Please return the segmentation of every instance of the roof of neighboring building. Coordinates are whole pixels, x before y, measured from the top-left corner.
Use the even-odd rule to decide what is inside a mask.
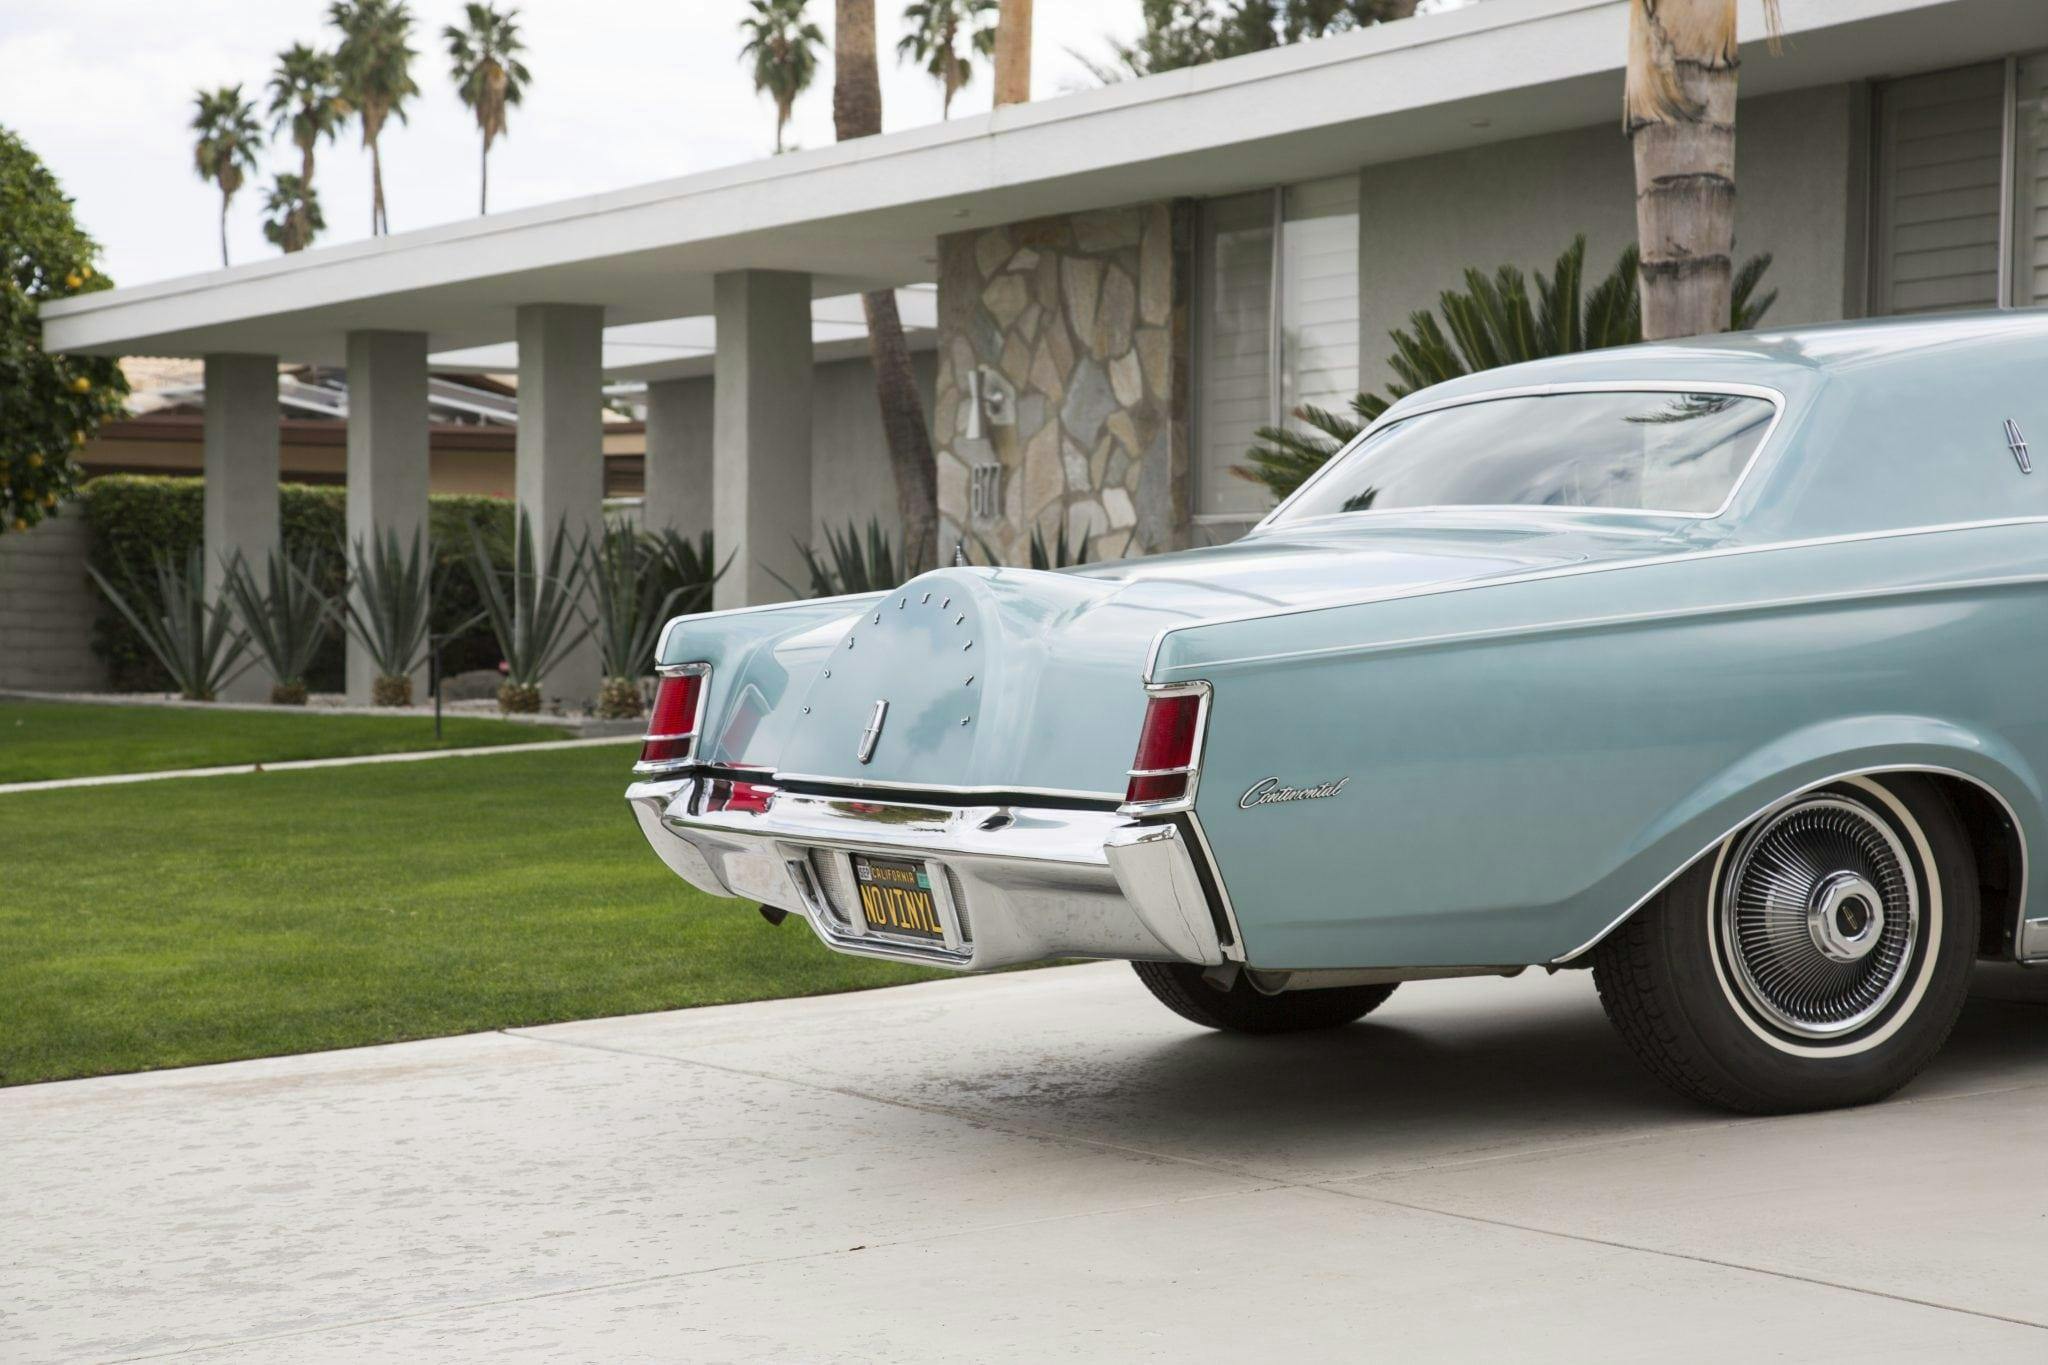
[[[1627,0],[1496,0],[1492,2],[932,125],[640,186],[48,304],[45,338],[55,350],[188,354],[233,350],[332,364],[348,329],[369,326],[426,331],[436,352],[509,341],[519,303],[565,300],[603,305],[610,325],[707,316],[715,274],[744,268],[810,271],[819,298],[931,279],[936,237],[953,231],[1166,197],[1230,192],[1619,118]],[[2038,45],[2044,40],[2041,0],[1804,0],[1787,8],[1785,53],[1766,59],[1761,41],[1746,45],[1743,93],[1755,95],[1951,65]]]

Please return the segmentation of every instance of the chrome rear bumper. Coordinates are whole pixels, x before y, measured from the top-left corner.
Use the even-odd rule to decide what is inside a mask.
[[[688,776],[633,784],[625,796],[655,852],[684,880],[714,896],[743,898],[802,915],[825,944],[840,952],[967,970],[981,970],[1058,957],[1102,957],[1216,964],[1239,954],[1221,933],[1181,825],[1139,822],[1111,811],[992,805],[932,805],[846,799],[775,791],[763,810],[707,809],[710,779]],[[852,895],[851,853],[919,857],[936,870],[932,889],[948,924],[944,945],[913,942],[869,931]]]

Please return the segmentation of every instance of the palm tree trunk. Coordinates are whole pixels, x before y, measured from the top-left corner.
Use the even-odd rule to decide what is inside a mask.
[[[881,100],[875,49],[875,0],[835,0],[835,62],[833,108],[836,139],[842,141],[881,133]]]
[[[785,128],[792,114],[793,100],[785,96],[778,96],[776,100],[777,114],[775,136],[775,154],[779,156],[785,152]]]
[[[949,67],[943,82],[942,107],[942,121],[950,119],[950,106],[957,89],[956,68]]]
[[[936,466],[929,433],[893,291],[881,290],[863,294],[880,410],[896,482],[906,562],[926,569],[936,565]],[[875,0],[837,0],[835,14],[834,123],[838,141],[878,134],[881,129],[881,101],[875,50]]]
[[[487,214],[488,184],[488,158],[490,147],[490,139],[486,136],[481,139],[482,149],[480,159],[480,189],[479,212],[480,216]]]
[[[1000,0],[999,13],[994,55],[994,105],[1030,102],[1033,0]]]
[[[387,230],[384,202],[384,194],[381,176],[381,160],[379,144],[374,138],[370,143],[372,166],[373,192],[373,222],[372,231],[373,235],[379,235]]]
[[[1626,114],[1636,170],[1644,338],[1657,340],[1726,331],[1730,321],[1736,188],[1734,176],[1738,59],[1735,0],[1632,0]]]
[[[219,231],[222,264],[225,269],[230,265],[229,259],[227,225],[229,196],[223,192],[219,218]]]

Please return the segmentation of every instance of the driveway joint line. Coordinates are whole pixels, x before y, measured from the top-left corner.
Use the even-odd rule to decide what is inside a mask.
[[[2048,1323],[1954,1304],[1940,1302],[1796,1272],[1666,1248],[1645,1245],[1400,1200],[1324,1182],[1312,1187],[1338,1197],[1461,1221],[1640,1254],[1683,1261],[1883,1299],[1942,1312],[1955,1313],[2048,1332]]]

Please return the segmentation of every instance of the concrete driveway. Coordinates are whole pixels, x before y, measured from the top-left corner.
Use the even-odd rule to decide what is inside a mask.
[[[1325,1036],[1259,1040],[1215,1036],[1178,1021],[1111,963],[812,1000],[705,1009],[0,1092],[0,1359],[483,1359],[722,1360],[1083,1359],[2046,1360],[2048,1345],[2048,974],[1987,976],[1939,1066],[1894,1102],[1853,1113],[1737,1121],[1668,1099],[1611,1038],[1586,974],[1406,986],[1373,1021]]]

